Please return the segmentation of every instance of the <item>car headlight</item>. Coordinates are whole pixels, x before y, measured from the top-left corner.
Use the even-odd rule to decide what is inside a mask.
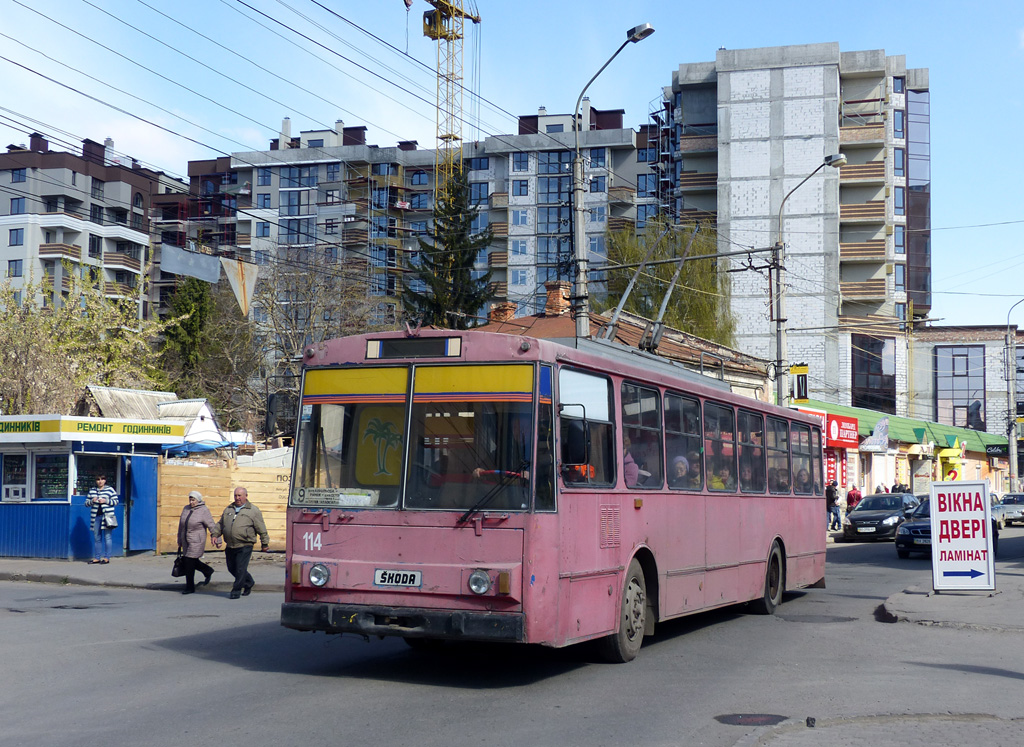
[[[486,594],[491,589],[491,580],[486,571],[478,570],[472,572],[469,577],[468,582],[469,587],[472,592],[478,595]]]
[[[912,534],[910,530],[906,525],[901,525],[897,530],[896,534],[903,535],[907,535]]]
[[[887,518],[881,522],[884,525],[890,526],[894,524],[899,523],[901,516],[895,515]]]
[[[848,526],[851,524],[850,520],[848,516],[844,516],[842,520],[842,525],[844,526]]]
[[[312,585],[318,587],[322,587],[326,585],[330,578],[330,572],[327,566],[317,563],[312,565],[309,572],[309,580]]]

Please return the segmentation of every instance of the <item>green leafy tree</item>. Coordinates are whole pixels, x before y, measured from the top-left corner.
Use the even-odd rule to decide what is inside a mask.
[[[197,373],[209,341],[211,317],[214,311],[214,301],[209,284],[202,280],[190,277],[180,277],[169,300],[170,316],[175,320],[169,324],[166,330],[165,358],[173,361],[186,374]]]
[[[717,265],[717,261],[710,257],[705,260],[685,261],[663,319],[666,325],[724,345],[732,346],[735,323],[731,315],[728,277]],[[643,260],[651,246],[656,245],[650,261],[671,259],[683,256],[693,231],[693,226],[675,226],[667,232],[664,220],[648,220],[643,233],[637,234],[631,230],[613,232],[608,235],[608,261],[610,265],[637,264]],[[625,310],[648,319],[656,318],[676,268],[676,262],[647,265],[640,275],[625,305]],[[717,253],[717,235],[712,225],[700,224],[688,252],[687,257],[713,255]],[[608,293],[606,310],[615,308],[637,268],[608,271]]]
[[[0,415],[71,414],[86,385],[155,389],[161,386],[163,379],[155,342],[165,327],[163,322],[142,320],[139,313],[143,286],[130,287],[103,282],[97,271],[84,276],[65,265],[61,290],[55,304],[52,278],[38,282],[31,278],[18,287],[10,277],[0,283]]]
[[[493,236],[491,227],[474,234],[472,225],[478,211],[470,203],[470,187],[465,172],[460,170],[452,177],[447,196],[435,205],[433,227],[426,240],[420,239],[419,257],[410,274],[411,280],[420,282],[425,289],[422,293],[414,289],[408,281],[402,297],[407,316],[427,324],[443,328],[466,329],[494,294],[490,288],[491,272],[487,272],[479,279],[472,278],[473,266],[479,252],[491,243]]]

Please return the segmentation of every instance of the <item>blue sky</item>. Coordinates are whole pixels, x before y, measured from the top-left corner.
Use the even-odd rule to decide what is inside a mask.
[[[552,113],[568,113],[585,82],[620,44],[627,28],[646,21],[657,29],[653,36],[624,50],[588,91],[594,107],[625,109],[629,126],[641,124],[679,63],[712,61],[719,46],[733,49],[837,41],[843,51],[874,49],[905,55],[908,67],[929,67],[932,104],[933,318],[942,324],[1005,324],[1009,308],[1024,295],[1024,253],[1020,249],[1024,215],[1015,137],[1024,108],[1024,2],[860,2],[853,5],[815,2],[746,2],[687,4],[656,2],[478,0],[482,21],[467,37],[464,79],[485,101],[466,97],[464,138],[515,132],[515,115],[535,113],[540,105]],[[189,160],[236,151],[266,149],[285,115],[291,117],[294,132],[333,125],[336,119],[368,127],[368,141],[386,146],[408,138],[434,146],[435,48],[422,34],[422,14],[430,5],[416,0],[407,12],[404,1],[277,0],[0,0],[0,80],[0,145],[28,142],[27,132],[38,128],[54,143],[114,138],[116,150],[169,173],[184,174]],[[1010,320],[1024,326],[1024,303]]]

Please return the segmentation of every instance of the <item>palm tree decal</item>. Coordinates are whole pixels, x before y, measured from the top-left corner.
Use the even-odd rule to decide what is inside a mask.
[[[371,439],[377,448],[377,471],[374,475],[391,475],[386,466],[386,461],[388,450],[401,446],[401,434],[396,432],[394,424],[389,421],[383,421],[379,418],[374,418],[369,421],[362,440]]]

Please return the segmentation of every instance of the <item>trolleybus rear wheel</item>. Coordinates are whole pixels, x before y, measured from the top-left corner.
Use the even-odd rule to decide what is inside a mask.
[[[784,578],[782,552],[777,542],[774,542],[770,551],[766,567],[764,592],[762,597],[751,602],[751,607],[756,613],[769,615],[774,614],[781,600],[784,587]]]
[[[638,560],[634,558],[630,563],[623,586],[619,626],[619,630],[601,640],[601,654],[608,662],[622,663],[633,660],[637,655],[642,645],[648,612],[646,586],[643,570]]]

